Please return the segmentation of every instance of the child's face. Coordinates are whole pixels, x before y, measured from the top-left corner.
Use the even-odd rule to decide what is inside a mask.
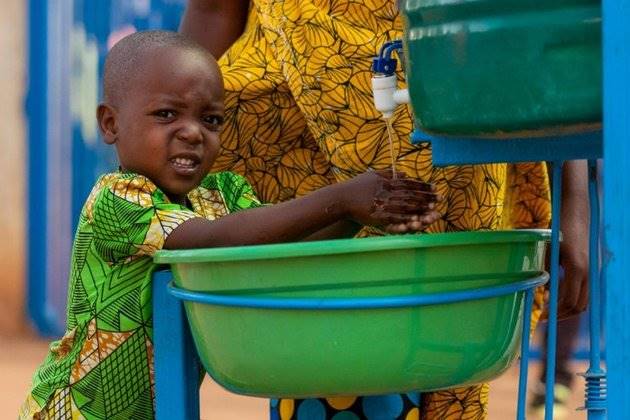
[[[161,49],[150,57],[144,71],[140,70],[131,88],[113,111],[115,115],[115,132],[113,136],[104,129],[106,142],[115,144],[122,168],[149,177],[173,202],[184,203],[187,193],[198,186],[213,164],[219,149],[219,133],[222,126],[224,112],[222,79],[216,63],[199,53],[171,47]]]

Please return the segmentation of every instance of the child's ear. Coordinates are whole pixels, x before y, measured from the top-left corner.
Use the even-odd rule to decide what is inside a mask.
[[[101,132],[104,138],[104,142],[108,144],[113,144],[116,142],[118,129],[117,122],[117,114],[115,109],[109,105],[102,103],[97,108],[97,119],[99,126]]]

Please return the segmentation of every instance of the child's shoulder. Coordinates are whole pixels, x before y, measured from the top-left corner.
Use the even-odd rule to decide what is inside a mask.
[[[97,180],[89,196],[94,198],[106,191],[122,198],[128,199],[137,194],[146,195],[163,195],[163,193],[155,183],[147,177],[133,172],[124,172],[118,171],[101,175]],[[205,176],[198,187],[206,189],[221,190],[228,190],[245,186],[249,186],[247,180],[242,176],[233,172],[223,171],[225,172],[212,173]]]
[[[94,209],[103,206],[108,209],[132,206],[138,210],[138,207],[147,208],[163,204],[167,205],[170,203],[168,198],[153,181],[145,176],[130,172],[117,171],[100,176],[93,187],[84,207],[85,215],[89,221],[93,218]],[[206,196],[208,190],[219,191],[221,196],[226,200],[226,204],[229,208],[234,207],[236,202],[247,197],[254,205],[258,203],[249,184],[244,177],[232,172],[218,172],[205,176],[198,187],[189,194],[189,198],[199,195]]]
[[[165,196],[153,182],[145,176],[134,173],[117,171],[100,176],[95,183],[85,203],[83,215],[89,220],[93,219],[94,210],[104,206],[107,208],[115,208],[121,205],[131,205],[137,207],[148,208],[154,206],[156,202],[166,200]]]
[[[152,180],[145,176],[131,172],[116,171],[111,173],[104,174],[98,178],[87,200],[88,207],[105,195],[121,198],[127,201],[138,204],[144,207],[148,207],[160,200],[168,201],[167,197]],[[247,180],[242,176],[233,172],[224,171],[206,175],[196,189],[214,190],[218,190],[224,193],[240,191],[244,189],[252,189]]]
[[[124,199],[142,204],[142,200],[139,200],[137,196],[151,196],[157,193],[162,194],[158,187],[148,178],[142,175],[130,172],[121,172],[120,171],[105,174],[99,177],[91,191],[89,201],[96,198],[103,193],[107,192]]]
[[[130,188],[144,191],[148,193],[151,193],[159,189],[148,177],[131,172],[127,172],[117,171],[109,173],[100,176],[95,183],[93,190],[100,191],[105,189],[116,190],[130,189]]]

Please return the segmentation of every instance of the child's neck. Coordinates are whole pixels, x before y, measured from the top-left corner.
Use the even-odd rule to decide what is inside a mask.
[[[191,208],[191,204],[187,196],[188,195],[180,196],[174,196],[165,192],[168,198],[171,203],[176,204],[178,204],[188,208]]]

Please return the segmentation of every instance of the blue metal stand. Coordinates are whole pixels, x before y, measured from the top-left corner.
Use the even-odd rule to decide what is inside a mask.
[[[152,290],[153,294],[153,332],[154,354],[155,390],[155,419],[160,420],[187,420],[199,418],[199,390],[201,370],[188,325],[182,302],[168,293],[167,285],[172,279],[171,271],[159,271],[153,274]]]
[[[491,139],[481,138],[468,138],[435,136],[416,130],[411,135],[411,144],[417,144],[425,142],[431,143],[432,149],[433,165],[438,166],[467,165],[489,163],[510,163],[544,161],[564,161],[584,159],[594,159],[602,157],[603,140],[602,131],[588,132],[570,136],[559,136],[532,138]]]
[[[519,420],[525,420],[530,324],[534,285],[543,283],[540,278],[527,280],[518,284],[484,289],[425,296],[403,296],[382,298],[326,299],[295,299],[251,298],[195,293],[167,285],[170,276],[162,272],[155,275],[154,286],[154,329],[156,384],[156,406],[158,418],[197,418],[199,407],[197,382],[198,364],[182,306],[177,299],[194,301],[212,305],[244,307],[261,307],[273,309],[321,309],[374,308],[417,306],[483,298],[517,291],[526,291],[522,337],[517,416]],[[596,159],[601,156],[601,132],[576,136],[553,138],[554,147],[545,147],[544,139],[519,139],[514,142],[503,140],[460,139],[431,137],[432,144],[441,144],[433,153],[434,160],[443,164],[463,164],[538,161],[549,160],[553,162],[552,183],[552,225],[551,268],[545,415],[545,420],[552,420],[554,394],[560,247],[560,215],[562,187],[562,170],[564,159],[571,159],[589,157],[591,210],[590,262],[591,348],[591,366],[585,375],[587,379],[586,407],[589,420],[605,419],[606,407],[605,374],[600,365],[599,339],[600,335],[599,302],[599,206],[595,174]],[[580,147],[587,145],[591,156],[585,156],[586,152]],[[415,133],[416,138],[427,140],[428,136]],[[187,413],[180,417],[174,417],[177,413]],[[475,144],[483,145],[476,149]]]
[[[589,254],[589,305],[590,311],[589,316],[590,344],[590,367],[584,375],[586,382],[586,393],[585,408],[588,412],[589,420],[602,420],[606,418],[606,374],[601,365],[600,347],[601,311],[600,303],[601,299],[600,254],[600,223],[599,198],[597,174],[597,162],[589,159],[589,189],[590,207]]]
[[[410,138],[412,144],[431,143],[432,161],[435,166],[465,165],[491,163],[509,163],[547,161],[553,162],[552,188],[552,235],[550,269],[551,275],[550,290],[546,386],[545,411],[545,420],[552,420],[555,376],[560,245],[559,241],[562,181],[562,168],[565,161],[589,159],[589,192],[591,211],[589,256],[590,264],[589,288],[591,292],[590,297],[590,367],[585,375],[587,383],[586,404],[589,420],[596,420],[604,418],[606,411],[606,376],[600,365],[600,313],[599,238],[599,204],[595,172],[596,160],[603,157],[603,135],[601,131],[596,131],[570,135],[538,137],[493,139],[476,137],[464,138],[453,136],[434,136],[415,129]],[[402,44],[399,40],[385,43],[373,63],[373,72],[392,74],[396,71],[396,60],[392,58],[392,52],[400,49]],[[528,343],[524,335],[519,392],[517,419],[524,419],[526,394]],[[630,57],[630,50],[625,45],[615,45],[626,54],[626,58]],[[622,43],[617,31],[609,35]],[[621,19],[615,29],[621,30]],[[627,13],[629,8],[626,0],[624,7]],[[609,51],[609,56],[615,55],[615,51]],[[609,4],[609,11],[615,7]],[[629,97],[626,93],[626,102]]]
[[[525,301],[523,326],[521,346],[521,356],[519,374],[518,399],[517,412],[517,420],[525,420],[526,403],[524,403],[526,400],[527,384],[530,336],[531,322],[531,313],[533,308],[534,290],[529,290],[526,295]]]
[[[563,161],[554,161],[552,172],[552,235],[550,265],[550,273],[551,277],[550,286],[549,312],[548,319],[548,336],[547,357],[546,361],[547,367],[547,372],[545,380],[545,420],[553,420],[553,411],[555,379],[557,326],[558,291],[559,287],[559,271],[560,265],[559,261],[560,251],[560,222],[562,183],[562,173]],[[519,404],[525,404],[527,401],[519,401]]]
[[[260,308],[278,310],[334,310],[398,308],[435,305],[482,299],[529,291],[547,282],[548,276],[544,272],[535,277],[503,285],[451,292],[416,295],[373,297],[331,298],[286,298],[216,294],[205,292],[188,291],[169,284],[168,289],[173,296],[184,301],[189,301],[209,305],[246,308]]]
[[[527,351],[530,329],[530,320],[534,289],[548,281],[548,275],[544,272],[534,277],[508,284],[477,289],[420,295],[393,296],[378,298],[286,298],[216,294],[190,291],[176,287],[171,282],[172,277],[170,271],[159,271],[153,275],[154,364],[155,368],[156,420],[172,419],[179,420],[199,418],[199,404],[198,383],[200,367],[181,301],[190,301],[210,305],[281,310],[291,309],[304,310],[327,310],[396,308],[433,305],[482,299],[522,292],[525,292],[524,318],[522,326],[523,348]],[[526,375],[527,368],[525,358],[520,362]]]
[[[599,203],[595,173],[596,159],[601,158],[603,149],[603,133],[599,131],[567,136],[557,136],[537,138],[491,139],[435,136],[416,130],[411,137],[411,142],[415,144],[426,142],[431,143],[433,164],[437,166],[462,165],[489,163],[512,163],[536,161],[549,161],[553,163],[552,178],[552,233],[550,267],[550,290],[547,363],[545,405],[545,420],[553,420],[553,413],[556,355],[557,321],[560,258],[560,222],[562,187],[562,167],[566,160],[589,159],[589,191],[591,212],[590,231],[590,274],[589,279],[591,320],[590,324],[591,344],[591,364],[586,374],[587,387],[585,407],[588,411],[589,420],[604,419],[606,414],[606,375],[600,365],[600,315],[599,238]],[[520,368],[517,420],[525,420],[525,414],[527,379],[527,363],[529,352],[529,341],[524,333],[522,345],[522,356]]]

